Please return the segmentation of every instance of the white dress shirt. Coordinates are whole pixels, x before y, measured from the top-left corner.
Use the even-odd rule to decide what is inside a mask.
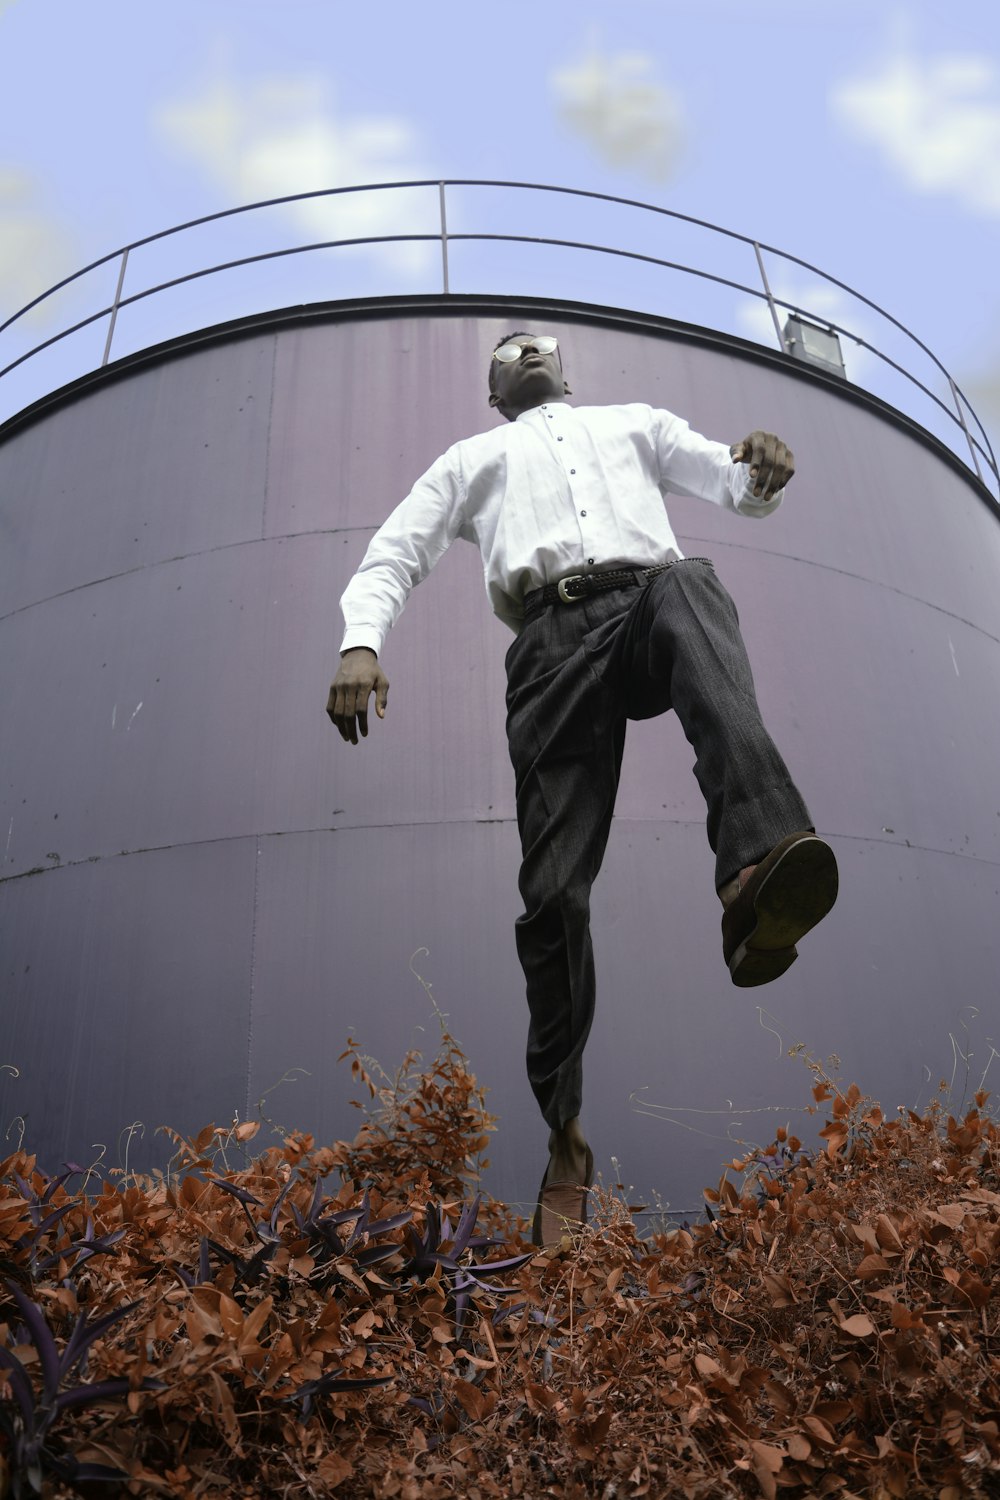
[[[457,536],[476,544],[482,556],[486,590],[493,612],[516,633],[521,627],[524,594],[571,574],[601,571],[623,565],[650,566],[667,560],[670,550],[681,555],[663,503],[666,492],[703,498],[746,516],[766,516],[780,504],[783,490],[767,502],[754,499],[748,464],[732,462],[728,445],[706,439],[673,413],[640,404],[574,408],[564,401],[551,401],[520,414],[515,421],[456,443],[426,471],[373,537],[363,560],[340,600],[346,626],[341,651],[364,645],[379,653],[412,588],[424,579]]]

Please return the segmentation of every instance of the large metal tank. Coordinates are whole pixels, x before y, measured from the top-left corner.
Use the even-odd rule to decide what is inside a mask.
[[[340,639],[339,596],[379,522],[441,450],[498,420],[486,405],[486,365],[498,335],[520,325],[558,334],[577,404],[638,400],[668,407],[727,443],[759,425],[780,432],[795,450],[799,470],[782,509],[757,523],[681,498],[668,505],[683,549],[712,555],[739,607],[765,717],[842,868],[841,899],[784,979],[758,992],[733,989],[722,959],[713,869],[689,748],[673,717],[630,726],[616,820],[593,908],[600,1005],[587,1056],[585,1120],[600,1170],[682,1210],[696,1206],[739,1140],[766,1141],[780,1122],[807,1135],[810,1075],[786,1050],[799,1042],[892,1108],[921,1102],[954,1072],[954,1105],[978,1083],[995,1039],[1000,821],[995,762],[1000,735],[1000,525],[991,497],[946,449],[911,423],[838,380],[741,341],[649,317],[558,303],[448,296],[325,307],[259,319],[122,362],[0,433],[2,796],[0,1129],[51,1164],[96,1157],[140,1167],[165,1159],[161,1122],[186,1131],[257,1114],[328,1140],[356,1129],[348,1073],[335,1062],[350,1034],[391,1071],[414,1040],[433,1055],[438,1025],[412,965],[432,986],[500,1118],[489,1185],[504,1197],[531,1206],[547,1139],[523,1073],[526,1006],[513,941],[519,852],[504,731],[504,628],[488,613],[477,552],[459,542],[412,598],[384,651],[390,711],[358,748],[343,745],[323,711]]]

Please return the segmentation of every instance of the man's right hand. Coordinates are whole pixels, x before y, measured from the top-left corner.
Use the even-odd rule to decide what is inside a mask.
[[[358,744],[358,728],[364,738],[368,732],[368,701],[373,690],[376,696],[375,709],[380,719],[385,717],[389,682],[379,665],[376,653],[368,648],[360,647],[349,650],[342,655],[340,668],[330,688],[327,706],[327,713],[345,741]]]

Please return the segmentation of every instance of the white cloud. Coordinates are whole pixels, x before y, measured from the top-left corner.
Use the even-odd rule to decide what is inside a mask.
[[[830,103],[835,115],[859,139],[875,143],[887,161],[910,186],[921,192],[951,195],[973,212],[1000,217],[1000,71],[989,59],[971,54],[956,54],[922,59],[907,49],[887,59],[878,70],[839,83],[831,90]]]
[[[624,53],[614,56],[603,55],[595,39],[583,58],[550,74],[550,83],[562,121],[597,149],[599,156],[613,167],[633,169],[658,182],[666,181],[674,172],[682,146],[682,112],[678,97],[653,77],[654,60],[644,53]]]
[[[41,206],[39,188],[32,177],[18,169],[0,166],[0,301],[8,316],[75,268],[71,265],[72,241],[61,223]],[[54,302],[42,304],[25,316],[36,323],[50,322],[55,313]]]
[[[226,206],[325,188],[426,177],[417,160],[417,135],[407,120],[385,115],[339,117],[330,105],[327,83],[318,77],[281,77],[240,85],[219,77],[195,96],[160,106],[154,113],[153,126],[174,153],[193,159],[226,195]],[[351,194],[287,205],[284,210],[309,238],[328,239],[426,231],[430,189],[390,193]],[[419,275],[429,260],[426,244],[387,246],[383,252],[396,267]]]

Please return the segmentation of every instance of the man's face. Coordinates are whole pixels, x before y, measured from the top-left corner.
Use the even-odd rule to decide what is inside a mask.
[[[567,393],[558,348],[547,354],[540,353],[534,346],[533,341],[538,335],[520,334],[507,341],[522,346],[523,353],[516,361],[504,362],[494,359],[494,388],[490,398],[490,405],[496,406],[508,420],[548,400],[560,399]]]

